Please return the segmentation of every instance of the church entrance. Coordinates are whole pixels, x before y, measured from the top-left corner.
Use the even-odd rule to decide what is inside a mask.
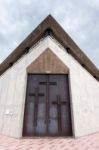
[[[72,134],[71,120],[70,107],[69,91],[68,84],[68,75],[50,75],[52,74],[39,75],[29,74],[28,77],[27,88],[26,101],[25,106],[24,121],[23,132],[23,136],[71,136]]]

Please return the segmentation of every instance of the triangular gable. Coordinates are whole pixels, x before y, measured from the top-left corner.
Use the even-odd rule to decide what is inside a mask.
[[[12,52],[1,64],[0,67],[0,75],[2,75],[9,67],[13,65],[13,63],[17,61],[25,52],[39,40],[45,36],[50,35],[50,36],[54,36],[66,49],[82,66],[86,69],[98,80],[99,80],[99,72],[97,68],[96,67],[85,54],[81,50],[76,44],[63,29],[50,14],[32,33]]]
[[[27,72],[30,73],[42,73],[40,74],[44,73],[59,74],[68,74],[69,70],[68,67],[55,55],[49,48],[47,49],[33,62],[27,67]]]

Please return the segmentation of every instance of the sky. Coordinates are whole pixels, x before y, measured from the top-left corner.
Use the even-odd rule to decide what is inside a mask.
[[[93,62],[99,69],[99,0],[0,0],[0,63],[25,39],[35,28],[46,17],[50,14],[57,20],[64,29],[85,53]]]

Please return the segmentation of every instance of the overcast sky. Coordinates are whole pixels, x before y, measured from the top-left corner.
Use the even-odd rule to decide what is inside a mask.
[[[61,25],[65,30],[78,45],[90,58],[99,69],[99,0],[0,0],[0,62],[1,62],[17,47],[19,43],[23,41],[29,33],[31,33],[34,28],[48,15],[51,14]]]

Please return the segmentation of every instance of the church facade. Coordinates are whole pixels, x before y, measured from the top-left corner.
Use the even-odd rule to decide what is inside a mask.
[[[45,136],[49,137],[56,136],[67,136],[78,137],[94,133],[99,131],[99,72],[97,68],[62,28],[56,21],[53,17],[49,15],[19,46],[1,63],[0,68],[0,133],[5,135],[17,138],[26,137],[35,137],[33,136],[41,137]]]

